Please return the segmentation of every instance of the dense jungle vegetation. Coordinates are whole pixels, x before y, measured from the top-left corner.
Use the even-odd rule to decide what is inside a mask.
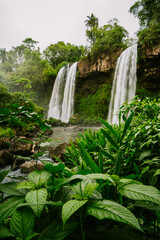
[[[103,109],[97,114],[97,104],[103,104],[98,102],[101,97],[100,91],[94,98],[88,95],[88,100],[81,102],[77,109],[84,110],[85,101],[93,102],[91,117],[100,116],[101,128],[98,132],[87,131],[68,146],[63,159],[56,158],[55,163],[43,159],[44,170],[40,171],[36,170],[30,173],[25,180],[19,182],[15,178],[6,183],[4,182],[9,170],[0,171],[0,239],[8,239],[27,240],[31,239],[60,240],[64,239],[77,240],[115,239],[122,240],[158,240],[160,236],[160,150],[160,101],[158,97],[146,97],[140,98],[136,96],[130,104],[124,102],[119,111],[119,125],[111,125],[103,119]],[[55,124],[54,119],[46,120],[43,116],[43,108],[36,105],[46,106],[40,99],[46,100],[44,96],[49,93],[59,69],[68,63],[77,61],[82,58],[88,58],[93,62],[102,54],[110,54],[119,49],[124,49],[135,41],[128,38],[128,32],[114,18],[105,25],[99,28],[98,20],[92,13],[85,22],[87,28],[86,35],[89,42],[89,47],[77,46],[61,41],[47,47],[42,54],[37,46],[38,42],[30,38],[25,39],[20,46],[14,47],[9,51],[1,48],[0,53],[0,136],[3,141],[8,140],[12,141],[15,136],[25,131],[32,132],[44,131],[50,128],[50,123]],[[129,10],[139,19],[140,28],[137,34],[138,42],[142,49],[151,48],[159,43],[160,23],[160,0],[138,0]],[[106,101],[103,90],[102,101]],[[107,92],[109,87],[105,86]]]

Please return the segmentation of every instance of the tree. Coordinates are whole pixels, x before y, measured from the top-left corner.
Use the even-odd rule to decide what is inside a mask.
[[[37,45],[39,42],[34,40],[31,38],[27,38],[22,42],[24,43],[24,47],[30,50],[35,50],[36,43]]]
[[[142,27],[149,26],[151,21],[154,20],[158,22],[160,21],[160,0],[139,0],[135,2],[133,6],[131,6],[130,11],[133,15],[139,19],[140,24]]]
[[[88,19],[85,20],[86,26],[90,28],[91,29],[93,29],[95,26],[97,29],[98,25],[98,18],[95,17],[93,13],[92,12],[91,16],[87,16]]]
[[[43,53],[45,57],[51,64],[55,69],[56,67],[56,66],[62,62],[66,61],[67,62],[74,62],[78,61],[83,54],[84,53],[84,49],[83,46],[78,46],[68,43],[66,44],[62,41],[60,41],[55,44],[52,44],[45,49]]]
[[[86,25],[85,23],[86,28],[87,26],[86,35],[88,39],[91,43],[91,45],[92,47],[95,41],[95,35],[94,33],[95,31],[98,27],[98,18],[95,17],[93,13],[92,12],[91,16],[87,16],[87,19],[85,21]]]
[[[93,46],[92,46],[90,55],[91,55],[93,59],[95,59],[104,53],[107,54],[109,54],[116,51],[121,48],[123,49],[126,48],[125,39],[128,35],[128,33],[123,27],[118,24],[118,20],[117,19],[113,19],[109,21],[108,24],[93,30],[94,37],[95,37]]]
[[[0,51],[0,59],[1,63],[4,63],[6,60],[6,49],[5,48],[1,48]]]
[[[145,48],[149,48],[158,44],[159,44],[160,26],[160,0],[139,0],[135,2],[133,6],[131,6],[130,11],[133,15],[139,19],[139,22],[141,27],[137,34],[138,36],[139,43]]]

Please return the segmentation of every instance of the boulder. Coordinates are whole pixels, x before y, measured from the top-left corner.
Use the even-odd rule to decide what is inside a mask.
[[[66,143],[63,143],[59,145],[55,148],[50,148],[49,152],[49,156],[53,159],[55,160],[55,157],[54,156],[58,157],[59,159],[64,160],[64,155],[66,147],[70,145]]]
[[[0,141],[0,150],[4,149],[8,149],[10,145],[10,140],[7,138],[1,138]]]
[[[19,169],[20,165],[26,162],[25,161],[25,160],[20,158],[16,158],[11,167],[12,172],[13,171],[17,171],[15,170]]]
[[[27,156],[29,156],[33,154],[33,153],[32,149],[34,144],[31,139],[25,138],[21,138],[17,139],[13,139],[13,142],[12,140],[11,145],[9,149],[10,152],[16,155]]]
[[[33,161],[29,161],[27,162],[26,162],[20,165],[21,172],[24,174],[27,174],[35,170],[40,170],[38,171],[43,170],[44,166],[44,164],[40,162]]]
[[[8,150],[4,149],[5,150],[1,150],[0,153],[0,167],[3,167],[13,163],[14,161],[14,157],[13,156]]]
[[[49,136],[52,134],[53,134],[53,130],[51,129],[47,129],[44,131],[44,135]]]

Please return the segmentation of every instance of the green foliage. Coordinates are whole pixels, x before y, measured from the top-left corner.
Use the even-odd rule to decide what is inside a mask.
[[[0,191],[6,194],[8,199],[0,205],[1,219],[4,223],[1,228],[3,236],[14,236],[21,239],[55,239],[78,239],[94,239],[93,237],[102,239],[107,238],[117,237],[116,230],[121,228],[122,236],[126,236],[131,240],[135,234],[138,239],[159,239],[159,215],[160,195],[158,181],[160,175],[159,154],[159,108],[160,106],[158,98],[153,100],[148,98],[141,100],[136,97],[130,104],[125,104],[121,107],[119,115],[119,125],[111,125],[102,118],[103,127],[97,132],[87,131],[66,149],[65,164],[61,162],[54,163],[43,160],[45,166],[43,171],[34,171],[29,174],[28,180],[18,183],[11,182],[11,183],[0,184]],[[3,172],[0,176],[2,180],[6,177],[7,172]],[[37,226],[41,220],[41,229],[37,230]],[[128,234],[132,232],[133,236],[129,238]],[[5,227],[10,225],[10,230]],[[37,237],[35,232],[40,233]]]
[[[1,171],[0,174],[0,184],[2,182],[5,177],[6,177],[9,172],[9,170],[3,170],[5,171]]]
[[[98,201],[89,206],[87,210],[88,214],[93,216],[101,220],[105,218],[111,219],[116,221],[125,223],[139,230],[141,230],[140,226],[137,219],[135,217],[129,210],[125,208],[121,205],[115,202],[107,200],[101,200],[103,201]]]
[[[0,227],[0,239],[4,239],[8,237],[12,237],[13,235],[9,230],[7,227]]]
[[[51,126],[58,126],[58,122],[59,124],[58,120],[51,117],[49,117],[48,122]]]
[[[139,41],[144,48],[145,45],[145,48],[151,48],[151,47],[159,44],[160,27],[160,26],[159,22],[151,21],[149,24],[149,26],[145,28],[140,30],[137,35],[138,35],[138,36]]]
[[[13,214],[17,208],[21,205],[24,200],[24,198],[20,197],[15,197],[8,199],[8,200],[0,205],[0,209],[1,213],[0,220],[1,221],[7,218]]]
[[[141,26],[148,26],[153,19],[157,21],[158,22],[160,18],[160,1],[158,0],[153,1],[151,0],[139,0],[135,2],[130,9],[130,12],[136,17],[138,17],[139,21]]]
[[[52,44],[44,50],[44,55],[47,60],[51,63],[54,68],[56,68],[58,64],[62,63],[63,62],[74,62],[78,61],[83,54],[84,50],[84,47],[82,46],[79,47],[71,44],[69,43],[66,44],[62,41],[57,42],[59,43],[53,44]]]
[[[12,129],[10,128],[5,129],[0,127],[0,137],[6,137],[13,138],[14,137],[14,133]]]
[[[45,206],[41,203],[44,203],[46,201],[47,197],[47,190],[45,189],[38,189],[28,192],[25,198],[26,202],[30,204],[31,204],[31,208],[32,208],[34,212],[37,217],[41,217],[40,216],[44,207]]]
[[[71,215],[81,207],[87,202],[87,200],[83,200],[81,201],[74,199],[75,200],[71,200],[64,204],[62,210],[62,216],[63,224],[65,224],[68,219],[69,219]]]
[[[130,9],[130,11],[133,15],[139,19],[140,24],[141,28],[138,32],[139,43],[142,44],[143,47],[148,48],[149,48],[157,44],[159,44],[159,37],[158,37],[160,33],[160,1],[158,0],[153,1],[151,0],[137,0]]]
[[[119,25],[118,26],[118,21],[117,19],[113,19],[108,22],[108,24],[98,28],[93,28],[92,30],[88,31],[87,30],[87,34],[88,38],[93,38],[93,44],[91,48],[90,56],[93,61],[95,60],[103,54],[110,54],[120,49],[125,49],[126,47],[125,43],[125,39],[128,35],[128,33],[124,28]]]
[[[39,128],[43,130],[50,128],[50,127],[45,119],[44,121],[42,114],[43,114],[43,109],[34,104],[32,101],[27,98],[26,97],[24,93],[20,92],[18,92],[11,94],[5,89],[6,94],[10,97],[9,101],[4,98],[3,106],[1,106],[0,111],[0,122],[4,129],[1,128],[0,135],[3,136],[6,134],[6,137],[13,137],[14,135],[13,131],[10,128],[27,131],[35,131]]]
[[[76,119],[81,123],[87,124],[98,123],[99,121],[99,117],[104,118],[106,117],[107,107],[108,106],[109,106],[110,93],[111,87],[107,84],[103,84],[95,93],[91,93],[85,95],[87,96],[82,95],[76,96],[75,103],[75,111],[78,117],[75,116]]]
[[[11,95],[8,91],[6,87],[2,84],[0,82],[0,100],[1,98],[0,104],[0,108],[2,108],[7,104],[9,104],[11,99]]]
[[[54,240],[62,240],[66,238],[68,236],[74,231],[75,231],[78,225],[78,223],[74,222],[66,223],[64,227],[63,224],[61,222],[57,221],[53,221],[53,223],[46,228],[40,235],[38,239],[39,240],[47,239]]]
[[[13,234],[18,238],[25,240],[30,240],[33,236],[38,235],[36,233],[33,235],[32,231],[34,226],[34,217],[31,210],[26,208],[20,208],[15,211],[12,218],[10,222],[10,227],[12,234]]]

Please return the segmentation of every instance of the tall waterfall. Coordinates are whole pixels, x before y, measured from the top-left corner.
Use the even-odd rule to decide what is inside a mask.
[[[118,118],[116,114],[119,110],[120,106],[126,101],[129,100],[134,97],[136,89],[136,83],[137,79],[136,75],[137,63],[137,44],[136,44],[124,50],[118,59],[115,72],[112,89],[109,110],[108,118],[108,122],[112,124],[117,123],[118,123]]]
[[[69,65],[60,69],[56,78],[52,93],[51,99],[49,105],[48,118],[50,117],[61,120],[63,122],[68,122],[70,117],[73,115],[74,109],[74,102],[75,82],[77,65],[77,61],[76,63],[73,63],[69,68]]]

